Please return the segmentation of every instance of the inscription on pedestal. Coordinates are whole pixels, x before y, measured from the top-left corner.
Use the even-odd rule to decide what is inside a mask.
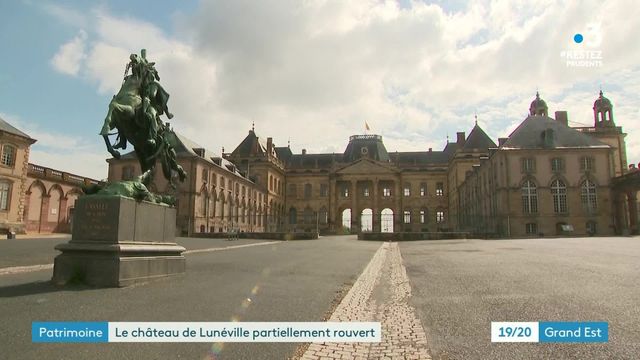
[[[113,224],[108,221],[109,204],[104,201],[98,201],[100,202],[88,203],[85,204],[85,209],[78,210],[84,211],[86,216],[86,222],[82,223],[79,223],[80,231],[84,231],[91,239],[96,239],[100,238],[100,235],[110,232],[114,230]]]
[[[93,241],[110,242],[115,243],[122,239],[133,239],[133,233],[129,234],[127,225],[135,217],[134,201],[112,196],[82,196],[76,202],[76,208],[74,212],[74,221],[72,233],[72,241]]]

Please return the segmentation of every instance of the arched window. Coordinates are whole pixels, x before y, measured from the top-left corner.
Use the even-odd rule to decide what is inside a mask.
[[[552,182],[551,187],[551,191],[553,199],[554,213],[567,213],[567,192],[566,185],[560,180],[557,179]]]
[[[537,202],[537,190],[536,186],[534,182],[530,180],[526,180],[523,184],[521,189],[522,191],[522,195],[523,213],[527,214],[538,213]]]
[[[591,213],[597,211],[597,196],[596,185],[593,181],[586,179],[581,185],[581,198],[583,207],[587,213]]]

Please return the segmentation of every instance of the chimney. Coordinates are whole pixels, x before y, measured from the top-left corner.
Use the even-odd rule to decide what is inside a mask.
[[[461,146],[464,145],[465,141],[465,132],[457,132],[457,144]]]
[[[567,111],[556,111],[555,113],[555,117],[556,121],[565,125],[566,126],[568,126],[568,116]]]
[[[498,145],[501,146],[509,139],[507,138],[500,138],[498,139],[499,143]]]
[[[302,155],[306,155],[307,151],[306,149],[302,149]]]
[[[267,140],[267,154],[269,155],[273,154],[272,153],[273,144],[272,137],[268,137]]]

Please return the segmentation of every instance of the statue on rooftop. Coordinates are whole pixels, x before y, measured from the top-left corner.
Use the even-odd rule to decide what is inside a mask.
[[[174,118],[167,106],[169,95],[159,82],[160,78],[153,62],[149,62],[146,57],[146,50],[142,49],[140,54],[131,54],[125,70],[123,82],[119,91],[112,99],[109,105],[109,109],[100,133],[103,136],[108,152],[117,159],[122,155],[115,149],[126,149],[128,143],[132,144],[139,162],[143,176],[139,180],[147,187],[153,180],[153,176],[157,160],[161,164],[163,174],[171,186],[175,188],[174,178],[177,176],[182,183],[185,179],[187,174],[181,166],[177,164],[174,146],[175,135],[167,123],[163,123],[160,116],[165,114],[169,119]],[[112,144],[108,135],[117,135],[116,143]],[[109,133],[115,129],[116,133]]]

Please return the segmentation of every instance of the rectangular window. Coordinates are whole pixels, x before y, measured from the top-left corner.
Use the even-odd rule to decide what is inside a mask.
[[[321,184],[320,187],[320,196],[323,197],[327,197],[328,195],[328,188],[327,184]]]
[[[426,196],[427,190],[427,186],[424,182],[422,185],[421,183],[420,190],[420,196],[422,197]]]
[[[537,228],[537,224],[535,223],[527,223],[526,226],[526,234],[528,234],[533,235],[538,233]]]
[[[366,187],[364,188],[363,189],[363,196],[365,197],[369,197],[369,189],[370,188]]]
[[[2,165],[9,166],[13,166],[15,162],[15,155],[16,151],[14,147],[9,145],[4,145],[2,149],[2,156],[1,161]]]
[[[342,191],[342,196],[346,198],[347,197],[349,197],[349,190],[348,186],[343,186]]]
[[[403,193],[405,197],[409,197],[411,194],[411,190],[410,185],[405,185],[403,192]]]
[[[595,162],[593,157],[582,157],[580,160],[580,167],[581,171],[592,171],[596,170],[594,168]]]
[[[436,221],[437,223],[441,223],[444,222],[444,211],[437,211],[436,214]]]
[[[10,184],[5,182],[0,182],[0,210],[8,210],[9,201],[10,189]]]
[[[426,210],[422,209],[420,211],[420,223],[424,224],[426,221]]]
[[[523,158],[522,161],[522,172],[531,173],[531,172],[535,172],[535,159],[533,158]]]
[[[390,197],[391,195],[391,189],[388,187],[384,187],[383,190],[383,197]]]
[[[411,223],[411,211],[409,210],[405,210],[404,213],[404,223],[407,224]]]
[[[565,171],[564,170],[564,162],[562,158],[554,158],[552,159],[551,160],[551,167],[552,171],[557,172]]]
[[[443,182],[437,182],[436,185],[436,196],[443,196],[444,192],[444,186]]]

